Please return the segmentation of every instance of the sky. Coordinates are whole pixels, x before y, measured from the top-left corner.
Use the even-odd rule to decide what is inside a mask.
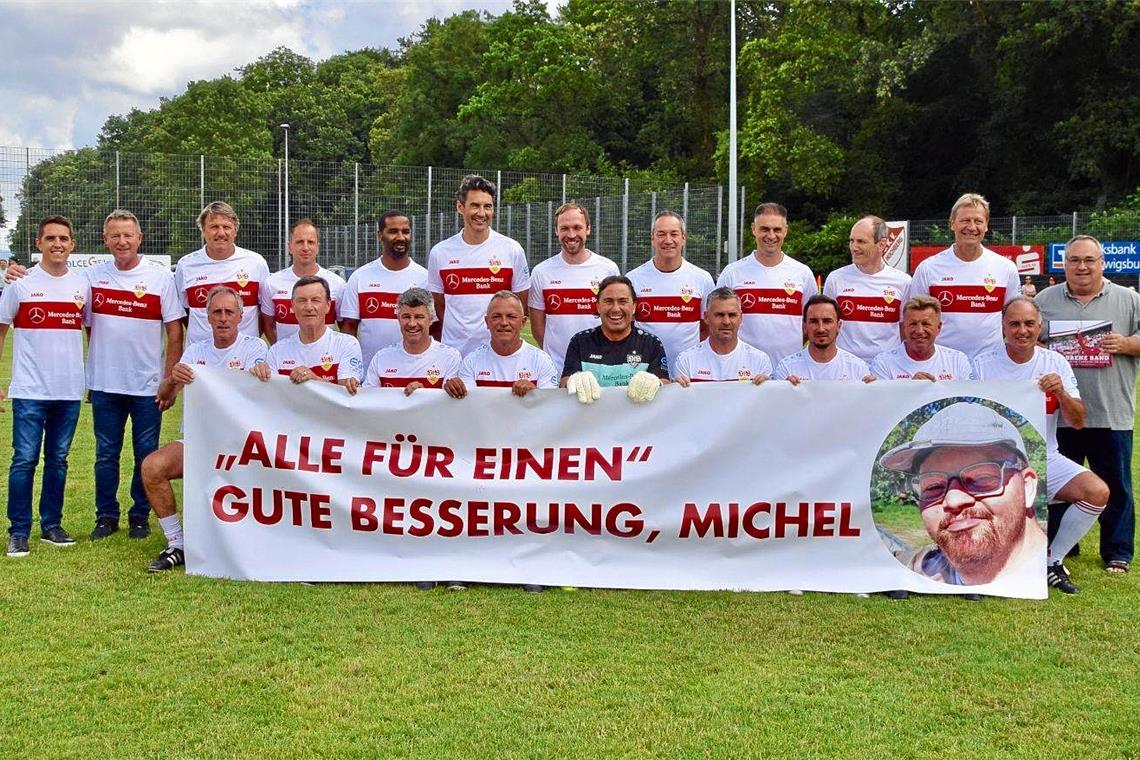
[[[397,47],[399,38],[414,34],[428,17],[446,17],[470,7],[498,14],[510,8],[510,0],[475,2],[460,0],[230,0],[221,3],[202,0],[157,0],[66,2],[60,0],[0,1],[0,146],[62,148],[92,146],[107,116],[156,106],[161,98],[180,94],[189,81],[220,77],[282,45],[317,61],[351,49]],[[553,14],[558,0],[548,0]]]

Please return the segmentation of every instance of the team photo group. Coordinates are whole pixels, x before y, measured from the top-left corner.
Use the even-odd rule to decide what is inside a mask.
[[[552,214],[560,252],[530,269],[524,247],[493,228],[497,187],[479,175],[467,175],[454,196],[462,230],[432,246],[424,268],[410,257],[413,227],[409,214],[390,210],[376,221],[380,255],[342,278],[319,262],[320,230],[311,218],[293,222],[287,241],[292,265],[272,273],[262,255],[239,246],[239,214],[224,201],[209,203],[198,217],[204,247],[179,258],[173,272],[139,255],[145,232],[132,212],[116,208],[103,223],[103,240],[112,259],[87,269],[68,268],[76,240],[66,215],[47,216],[37,226],[35,265],[10,265],[0,300],[0,361],[7,341],[13,343],[11,382],[0,389],[0,409],[12,415],[12,456],[7,491],[8,558],[27,557],[33,532],[33,486],[42,454],[38,536],[44,546],[69,547],[76,541],[62,526],[68,458],[84,399],[90,402],[95,444],[93,542],[120,531],[120,466],[129,419],[133,456],[126,530],[133,540],[150,536],[152,510],[167,544],[146,569],[160,573],[186,564],[186,546],[173,485],[183,477],[185,452],[182,439],[159,446],[162,417],[202,367],[230,369],[268,383],[273,378],[340,385],[344,394],[442,392],[460,404],[484,387],[519,397],[559,387],[585,405],[618,386],[633,404],[649,404],[668,383],[698,395],[701,383],[738,383],[762,390],[771,383],[844,383],[1033,381],[1045,411],[1045,472],[1039,478],[1020,432],[1005,417],[980,404],[956,403],[936,413],[907,441],[882,454],[876,463],[906,484],[904,498],[921,517],[925,547],[895,557],[919,575],[956,586],[972,586],[1027,566],[1064,594],[1079,591],[1063,562],[1099,518],[1101,559],[1107,573],[1127,574],[1133,554],[1132,435],[1140,344],[1140,294],[1105,278],[1102,244],[1094,237],[1076,234],[1064,247],[1064,281],[1038,291],[1023,285],[1015,263],[985,247],[991,211],[984,197],[969,192],[954,201],[948,217],[954,243],[908,274],[886,263],[888,224],[878,216],[863,216],[849,230],[850,264],[819,278],[808,266],[783,253],[788,213],[779,203],[761,203],[751,217],[756,249],[714,276],[686,259],[686,219],[670,210],[657,213],[650,232],[651,259],[623,274],[616,263],[590,250],[590,212],[580,203],[566,202]],[[1048,496],[1047,528],[1039,524],[1032,506],[1038,491]]]

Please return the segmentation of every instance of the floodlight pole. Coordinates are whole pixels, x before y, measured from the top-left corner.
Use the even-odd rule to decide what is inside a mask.
[[[737,244],[739,231],[738,227],[737,200],[738,187],[737,172],[737,112],[736,81],[736,0],[730,0],[730,60],[729,83],[729,145],[728,168],[728,210],[727,259],[730,263],[737,260],[739,248]]]
[[[290,126],[287,122],[279,125],[284,131],[284,207],[285,229],[288,230],[291,223],[289,207],[289,132]]]

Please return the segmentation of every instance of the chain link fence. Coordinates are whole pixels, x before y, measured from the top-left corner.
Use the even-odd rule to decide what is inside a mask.
[[[649,180],[630,178],[324,162],[279,159],[120,153],[89,148],[69,151],[0,147],[0,200],[6,220],[5,237],[14,255],[25,259],[32,251],[36,222],[47,214],[62,213],[74,221],[78,251],[102,253],[101,228],[103,217],[116,206],[138,214],[144,229],[143,254],[169,254],[174,260],[202,245],[195,220],[205,203],[221,198],[235,207],[241,220],[238,244],[262,253],[276,269],[287,265],[286,239],[289,221],[309,216],[321,227],[323,264],[355,267],[379,255],[375,221],[388,208],[408,213],[413,225],[413,258],[424,264],[431,245],[460,231],[461,219],[454,209],[454,193],[463,175],[474,171],[495,182],[499,190],[494,227],[523,244],[532,266],[560,250],[553,232],[553,212],[564,200],[575,200],[590,209],[592,228],[590,247],[628,270],[651,258],[650,229],[656,213],[672,209],[686,219],[689,238],[686,257],[715,274],[732,259],[725,247],[728,226],[726,188],[714,186],[661,187]],[[1077,232],[1090,232],[1104,239],[1140,239],[1140,213],[1113,217],[1076,211],[1067,215],[993,217],[990,238],[993,243],[1038,244],[1066,240]],[[952,239],[947,219],[910,221],[910,239],[914,245],[946,244]],[[752,246],[744,210],[757,202],[742,187],[739,229],[745,232],[736,256],[744,255]],[[846,256],[844,251],[829,251],[828,260]]]

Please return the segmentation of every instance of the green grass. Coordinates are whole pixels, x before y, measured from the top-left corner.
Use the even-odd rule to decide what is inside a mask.
[[[96,545],[85,539],[94,522],[90,409],[85,404],[73,450],[64,525],[83,540],[71,550],[57,550],[35,541],[29,559],[0,561],[0,743],[2,756],[196,757],[339,756],[638,756],[1117,757],[1140,755],[1139,605],[1135,577],[1111,578],[1099,568],[1095,533],[1085,541],[1085,554],[1069,563],[1082,594],[1043,602],[991,599],[975,605],[954,597],[921,597],[898,603],[879,596],[587,591],[527,595],[515,588],[479,587],[465,593],[419,592],[403,584],[317,585],[239,583],[144,571],[164,540],[129,541],[122,532]],[[6,483],[11,415],[0,415],[0,483]],[[164,441],[176,436],[179,416],[165,419]]]

